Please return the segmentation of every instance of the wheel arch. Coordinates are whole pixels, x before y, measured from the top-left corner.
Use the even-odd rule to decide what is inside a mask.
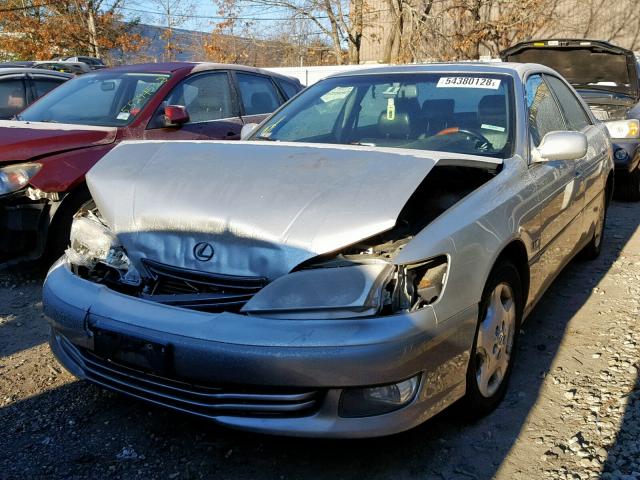
[[[55,260],[55,257],[60,253],[61,245],[61,237],[70,226],[70,222],[69,215],[73,215],[91,196],[86,182],[83,181],[78,184],[62,198],[55,209],[51,212],[44,253],[48,260]]]
[[[530,285],[530,271],[528,254],[524,242],[520,239],[515,238],[511,240],[501,251],[496,258],[492,266],[491,271],[492,271],[503,261],[508,261],[514,265],[518,271],[521,280],[522,296],[524,304],[522,308],[526,308],[528,301]]]

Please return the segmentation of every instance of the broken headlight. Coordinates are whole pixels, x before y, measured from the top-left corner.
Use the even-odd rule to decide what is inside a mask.
[[[139,285],[141,281],[140,275],[129,260],[124,249],[120,244],[116,236],[102,220],[97,209],[86,209],[78,213],[72,223],[70,239],[70,246],[66,252],[67,259],[72,266],[83,269],[90,274],[97,274],[104,277],[108,276],[128,285]]]
[[[364,263],[354,263],[342,266],[310,268],[293,272],[278,278],[259,291],[241,310],[246,313],[274,318],[317,319],[329,319],[367,317],[414,311],[437,300],[441,295],[445,283],[448,262],[446,256],[412,265],[395,266],[388,262],[381,260]]]
[[[412,311],[425,305],[433,303],[441,296],[445,285],[448,268],[447,256],[441,256],[426,261],[413,264],[397,266],[397,272],[396,283],[392,291],[391,306],[395,311]]]

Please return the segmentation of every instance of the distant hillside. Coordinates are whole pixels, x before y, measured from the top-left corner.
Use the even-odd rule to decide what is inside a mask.
[[[231,57],[236,62],[261,67],[269,66],[274,67],[296,66],[300,64],[301,47],[284,42],[268,40],[260,40],[228,35],[223,35],[219,40]],[[136,27],[141,36],[148,41],[148,46],[142,51],[131,54],[124,54],[118,50],[112,51],[110,55],[113,63],[121,63],[165,61],[171,59],[166,51],[165,28],[146,24],[140,24]],[[173,29],[174,60],[183,61],[205,61],[210,59],[205,56],[202,46],[209,39],[210,33],[180,29]],[[302,53],[306,64],[315,65],[333,61],[328,48],[324,52],[316,47],[308,51],[302,46]]]

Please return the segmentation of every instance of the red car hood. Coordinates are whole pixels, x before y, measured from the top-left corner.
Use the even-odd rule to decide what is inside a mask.
[[[115,141],[118,129],[114,127],[99,127],[53,123],[8,121],[0,121],[0,163],[22,161],[33,159],[59,152],[72,150],[92,146],[109,144]]]

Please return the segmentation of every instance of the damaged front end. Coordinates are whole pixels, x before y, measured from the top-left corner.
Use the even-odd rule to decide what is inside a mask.
[[[71,245],[67,252],[67,259],[77,275],[129,295],[173,306],[215,313],[227,311],[280,319],[332,319],[366,317],[412,312],[438,301],[445,287],[450,260],[446,252],[432,258],[420,259],[410,264],[396,264],[393,259],[427,225],[472,191],[495,176],[495,171],[479,168],[455,166],[438,166],[426,177],[406,203],[393,228],[331,253],[318,255],[299,264],[287,273],[270,279],[265,276],[243,276],[198,270],[170,265],[145,257],[138,262],[131,262],[126,250],[94,205],[77,214],[71,230]]]
[[[437,300],[445,285],[449,258],[443,256],[410,265],[393,265],[389,252],[381,255],[372,248],[357,254],[347,253],[337,255],[330,259],[318,259],[270,282],[265,278],[222,275],[173,267],[148,260],[143,262],[144,268],[140,273],[129,259],[124,248],[99,216],[99,212],[94,209],[82,211],[74,220],[71,235],[71,245],[65,254],[74,273],[88,280],[105,285],[119,292],[168,305],[215,313],[229,311],[274,318],[315,318],[320,319],[366,317],[414,311]]]
[[[74,220],[71,232],[71,245],[65,254],[73,272],[85,279],[105,285],[119,292],[164,304],[214,313],[231,311],[276,318],[351,318],[413,311],[438,299],[446,281],[448,258],[444,256],[410,265],[394,265],[391,261],[392,251],[383,246],[368,249],[357,254],[349,252],[337,255],[330,259],[317,259],[269,283],[266,278],[222,275],[173,267],[148,260],[143,262],[144,268],[140,273],[129,259],[124,248],[102,219],[96,208],[80,211]],[[394,250],[401,248],[405,241],[394,244]]]

